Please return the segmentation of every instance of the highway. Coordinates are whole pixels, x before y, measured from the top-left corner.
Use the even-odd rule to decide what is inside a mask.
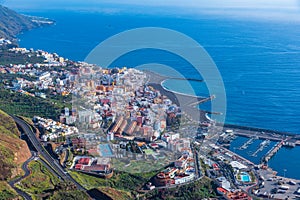
[[[51,156],[50,155],[41,144],[37,138],[35,134],[32,130],[30,126],[23,120],[15,116],[11,116],[28,137],[30,141],[34,147],[44,159],[47,163],[53,170],[58,177],[66,181],[72,182],[75,186],[76,184],[77,189],[85,191],[87,190],[83,187],[70,176],[63,168],[58,162],[57,160],[56,160]]]

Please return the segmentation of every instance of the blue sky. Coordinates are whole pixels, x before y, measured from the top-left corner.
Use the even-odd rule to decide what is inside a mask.
[[[123,5],[132,5],[155,6],[167,6],[184,7],[203,8],[207,7],[214,8],[281,8],[291,8],[299,6],[298,0],[208,0],[210,1],[204,0],[144,0],[128,0],[124,1],[112,0],[63,0],[65,1],[57,0],[46,1],[36,0],[2,0],[3,3],[8,6],[22,8],[33,7],[37,7],[45,5],[52,5],[52,7],[56,7],[60,6],[69,7],[80,5],[90,5],[90,6],[103,4],[104,3],[111,3]]]
[[[2,0],[5,6],[21,11],[43,9],[58,9],[76,10],[112,13],[125,12],[150,13],[161,13],[182,15],[185,14],[193,15],[198,14],[225,15],[234,17],[255,18],[262,18],[276,20],[289,20],[296,21],[300,20],[300,0],[149,0],[128,0],[124,1],[116,0],[52,0],[48,1],[36,0]],[[133,8],[138,7],[138,10]]]

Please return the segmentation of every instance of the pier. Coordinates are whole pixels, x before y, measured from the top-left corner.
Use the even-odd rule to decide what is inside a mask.
[[[202,99],[199,101],[191,103],[190,106],[195,106],[206,102],[212,100],[216,98],[216,96],[215,95],[211,95],[210,97]]]
[[[234,134],[238,136],[246,137],[250,138],[253,137],[254,134],[256,138],[257,136],[257,139],[264,139],[274,141],[281,141],[283,138],[277,135],[273,135],[269,133],[263,133],[251,131],[241,130],[243,131],[235,131]]]
[[[247,141],[240,147],[239,148],[240,150],[244,150],[247,149],[250,144],[252,144],[255,138],[256,137],[252,137]]]
[[[219,146],[220,148],[226,152],[228,152],[233,155],[239,159],[244,161],[248,164],[254,166],[255,164],[249,160],[245,158],[234,152],[233,152],[226,148],[221,146]]]
[[[244,126],[231,124],[219,124],[222,125],[225,129],[229,129],[233,130],[236,135],[250,138],[251,137],[254,135],[258,136],[260,140],[261,139],[268,139],[272,141],[279,141],[287,139],[292,140],[294,140],[294,142],[296,145],[300,145],[300,134],[296,134],[287,132],[278,131],[274,130],[266,129],[261,128]]]
[[[251,156],[256,157],[259,152],[260,152],[266,147],[270,144],[270,140],[264,140],[260,145],[258,149],[252,154],[251,155]]]
[[[163,76],[158,74],[152,71],[146,70],[143,72],[147,73],[148,80],[147,84],[155,89],[160,91],[161,94],[168,97],[172,102],[181,107],[184,112],[191,119],[196,122],[199,122],[199,124],[204,121],[208,121],[206,113],[215,114],[223,114],[221,113],[209,113],[211,112],[195,109],[195,105],[198,105],[216,98],[215,95],[206,98],[202,97],[188,95],[179,93],[175,93],[166,89],[162,87],[161,83],[165,80],[171,78],[177,78],[173,77]],[[229,129],[233,130],[234,134],[237,136],[247,137],[250,138],[256,135],[260,139],[265,140],[267,139],[272,141],[279,142],[283,140],[287,141],[286,146],[290,146],[293,147],[300,144],[300,134],[295,134],[287,132],[280,131],[261,128],[244,126],[231,124],[225,124],[217,121],[215,125],[220,127],[224,129]],[[189,79],[195,81],[204,81],[202,80],[197,80]]]
[[[282,141],[277,143],[276,143],[272,149],[270,149],[262,159],[262,163],[267,163],[280,149],[283,145],[284,143],[284,141]]]
[[[190,104],[195,102],[199,103],[209,101],[209,99],[202,97],[187,95],[179,93],[175,93],[172,91],[167,90],[161,86],[161,83],[165,80],[169,78],[150,71],[144,71],[147,73],[148,79],[147,84],[155,89],[160,91],[161,94],[168,97],[172,102],[181,107],[182,111],[183,111],[188,114],[189,118],[197,122],[202,122],[208,120],[205,116],[205,112],[198,109],[194,109],[196,108],[192,106],[190,106]],[[208,99],[206,100],[203,99]]]
[[[187,78],[173,77],[166,77],[166,79],[181,80],[193,81],[198,82],[205,82],[201,79],[191,78]]]

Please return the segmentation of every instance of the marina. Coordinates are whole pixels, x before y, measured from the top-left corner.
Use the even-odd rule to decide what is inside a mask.
[[[237,138],[230,143],[229,150],[230,150],[250,161],[254,163],[255,164],[260,164],[262,159],[267,153],[276,143],[277,142],[271,141],[270,140],[270,144],[263,147],[262,149],[260,145],[267,140],[255,139],[254,137],[249,139],[249,138],[238,136]],[[239,147],[241,147],[241,144],[243,144],[242,146],[246,144],[247,144],[247,148],[243,149]],[[252,141],[249,143],[250,139]]]
[[[260,152],[266,147],[270,144],[270,140],[265,140],[260,143],[262,144],[260,144],[258,149],[252,154],[251,155],[251,156],[256,157],[259,152]]]
[[[291,178],[299,179],[300,177],[297,172],[297,168],[294,166],[299,166],[300,162],[297,156],[300,152],[300,147],[297,142],[285,142],[290,140],[290,136],[286,138],[284,137],[280,140],[280,136],[274,133],[269,133],[270,135],[264,136],[257,133],[261,132],[245,131],[247,133],[241,133],[244,131],[238,130],[239,131],[234,131],[236,138],[230,142],[229,150],[243,157],[251,162],[255,164],[263,164],[267,165],[277,172],[277,175],[281,176],[285,176]],[[270,139],[266,139],[271,137],[272,134],[274,134],[274,138]],[[249,135],[252,132],[252,136]],[[295,137],[297,138],[297,134]]]
[[[283,145],[283,141],[276,143],[273,148],[268,151],[266,155],[262,158],[262,162],[265,163],[267,163],[280,149]]]
[[[280,175],[283,176],[283,169],[288,169],[286,170],[291,171],[295,168],[290,165],[285,166],[284,168],[278,160],[279,155],[283,159],[285,163],[289,163],[288,156],[282,156],[287,149],[294,152],[300,148],[297,148],[300,143],[300,136],[296,134],[292,134],[287,132],[251,127],[228,124],[224,124],[224,132],[220,133],[218,141],[223,147],[227,148],[236,155],[244,158],[248,161],[252,163],[257,165],[261,164],[265,164],[270,167]],[[199,110],[196,114],[195,109],[190,105],[194,103],[202,100],[194,98],[192,99],[197,101],[179,101],[182,102],[188,102],[181,106],[185,107],[185,109],[190,115],[193,119],[197,120],[199,114]],[[294,178],[298,178],[292,174],[286,177]],[[176,100],[182,96],[177,94],[177,98],[173,98]],[[195,112],[188,112],[192,110]],[[216,125],[219,126],[218,122]],[[229,130],[232,132],[227,132]],[[281,144],[282,140],[284,142]],[[208,118],[204,116],[206,119]]]
[[[255,137],[252,137],[247,141],[240,147],[239,148],[240,150],[244,150],[248,148],[250,144],[252,144],[255,139]]]
[[[276,3],[246,3],[229,2],[223,5],[204,4],[156,3],[131,2],[113,3],[108,2],[67,4],[25,5],[4,1],[0,4],[14,5],[25,16],[14,19],[4,12],[2,22],[10,30],[21,26],[11,26],[15,20],[22,24],[27,15],[45,16],[55,22],[55,26],[45,29],[12,33],[14,40],[22,47],[28,45],[28,61],[23,65],[17,60],[21,57],[15,55],[12,63],[5,60],[0,69],[8,78],[3,81],[5,89],[13,89],[9,95],[3,95],[4,99],[2,107],[12,113],[30,115],[36,112],[44,117],[57,118],[57,123],[45,123],[49,128],[39,141],[38,131],[23,129],[33,143],[49,147],[51,156],[57,143],[55,163],[43,153],[49,149],[35,148],[43,158],[40,163],[53,169],[43,185],[53,185],[53,189],[36,187],[23,181],[13,181],[21,187],[9,186],[26,199],[43,197],[86,196],[97,193],[97,198],[125,199],[138,198],[226,199],[230,200],[275,199],[300,199],[300,161],[299,92],[299,36],[300,30],[295,5]],[[43,98],[54,105],[48,107],[39,102],[40,98],[30,101],[15,98],[14,92]],[[137,70],[144,67],[158,68],[158,72],[167,75],[148,77]],[[75,96],[86,97],[81,106],[73,111]],[[68,180],[75,186],[71,187],[52,180],[52,175],[58,179]],[[84,129],[75,131],[64,131],[65,124]],[[116,171],[113,179],[104,181],[96,180],[86,174],[110,179]],[[47,59],[40,63],[32,59],[35,55]],[[28,23],[46,23],[33,17]],[[37,177],[34,170],[29,174],[33,180]],[[136,35],[130,34],[140,30],[147,30]],[[120,41],[122,34],[131,36]],[[37,99],[38,111],[32,106]],[[23,48],[16,48],[24,57]],[[38,81],[26,80],[36,76]],[[62,99],[71,94],[73,99]],[[28,170],[23,169],[26,174],[20,178],[25,179]],[[74,191],[76,187],[87,192]],[[28,169],[27,160],[22,166]],[[158,29],[156,34],[148,30]],[[97,54],[94,61],[91,54]],[[66,170],[60,170],[60,163]],[[96,65],[102,66],[98,72]]]
[[[277,175],[289,178],[300,179],[299,169],[300,163],[299,157],[300,151],[300,147],[296,146],[295,148],[285,148],[287,147],[280,148],[277,153],[273,155],[273,157],[269,159],[268,164],[268,166],[272,168],[273,170],[277,171]]]

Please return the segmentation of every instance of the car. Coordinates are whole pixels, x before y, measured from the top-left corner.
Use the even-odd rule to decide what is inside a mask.
[[[283,190],[281,189],[276,192],[282,194],[286,193],[286,190]]]

